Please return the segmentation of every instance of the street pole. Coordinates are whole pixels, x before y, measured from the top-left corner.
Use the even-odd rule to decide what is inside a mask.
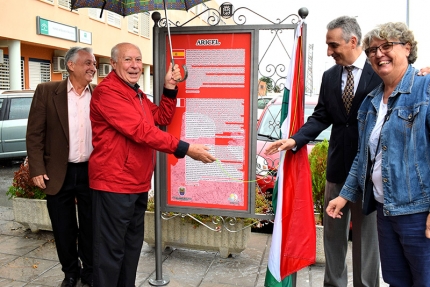
[[[406,24],[409,28],[409,0],[406,0]]]

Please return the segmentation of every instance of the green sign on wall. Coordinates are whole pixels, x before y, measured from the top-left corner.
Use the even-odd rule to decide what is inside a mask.
[[[75,27],[59,23],[42,18],[38,16],[36,17],[37,23],[36,28],[38,33],[36,34],[49,36],[77,42],[77,27]]]

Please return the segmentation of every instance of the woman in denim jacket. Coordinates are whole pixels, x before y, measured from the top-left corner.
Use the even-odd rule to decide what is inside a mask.
[[[330,217],[338,218],[342,216],[341,208],[349,201],[355,202],[364,189],[367,166],[373,164],[369,160],[369,155],[374,164],[371,176],[373,183],[373,193],[376,203],[379,245],[383,278],[390,286],[430,286],[430,114],[429,102],[430,98],[430,76],[417,76],[418,71],[410,65],[417,59],[417,44],[412,33],[404,23],[387,23],[379,26],[365,36],[363,43],[368,60],[377,74],[382,78],[383,83],[373,90],[364,100],[358,113],[359,131],[359,150],[339,197],[330,201],[326,210]]]

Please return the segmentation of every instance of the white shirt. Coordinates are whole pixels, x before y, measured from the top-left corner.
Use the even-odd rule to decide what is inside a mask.
[[[364,52],[362,52],[358,58],[356,60],[351,66],[354,66],[352,72],[354,79],[354,95],[356,91],[362,74],[363,69],[367,59]],[[342,76],[341,88],[342,94],[345,87],[347,79],[347,75],[348,73],[344,66]]]
[[[81,94],[77,94],[70,80],[68,79],[67,87],[68,107],[69,137],[69,155],[68,162],[76,163],[88,161],[90,155],[93,149],[92,142],[92,135],[90,117],[90,105],[91,95],[89,87],[88,85]]]
[[[387,112],[387,104],[384,104],[382,99],[381,103],[379,108],[377,120],[374,128],[370,136],[369,141],[369,147],[371,155],[371,159],[375,158],[375,153],[380,136],[381,131],[385,116]],[[373,190],[375,198],[378,202],[383,203],[383,198],[382,173],[381,174],[382,155],[381,148],[379,147],[374,166],[372,176],[373,185]]]

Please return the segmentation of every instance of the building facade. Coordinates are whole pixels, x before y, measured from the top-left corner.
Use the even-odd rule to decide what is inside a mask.
[[[74,11],[70,11],[71,0],[21,0],[19,1],[2,1],[1,6],[3,12],[0,21],[1,28],[0,33],[0,90],[35,89],[40,82],[63,80],[67,75],[65,68],[64,55],[69,48],[75,46],[86,46],[92,48],[98,64],[97,77],[94,77],[94,84],[99,82],[110,72],[110,51],[113,46],[121,42],[130,42],[139,46],[141,50],[144,69],[140,84],[144,92],[152,94],[151,72],[153,59],[152,46],[152,30],[154,23],[151,17],[151,13],[141,13],[123,17],[115,13],[105,10],[101,13],[100,9],[84,8]],[[189,12],[169,10],[169,19],[173,22],[179,21],[183,23],[210,8],[218,9],[219,5],[215,0],[195,6]],[[188,26],[206,25],[210,10],[190,22]],[[164,11],[160,11],[163,18]]]

